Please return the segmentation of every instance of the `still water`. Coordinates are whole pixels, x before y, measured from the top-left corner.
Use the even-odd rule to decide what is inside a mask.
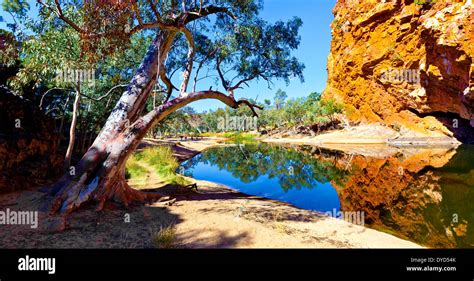
[[[368,157],[353,153],[345,153],[308,146],[284,146],[259,143],[255,144],[212,148],[182,164],[187,175],[197,179],[211,181],[225,185],[244,193],[287,202],[297,207],[320,212],[336,211],[352,212],[356,211],[365,212],[365,225],[429,247],[442,248],[474,248],[474,203],[474,146],[461,146],[456,149],[448,148],[432,148],[390,149],[390,153]]]

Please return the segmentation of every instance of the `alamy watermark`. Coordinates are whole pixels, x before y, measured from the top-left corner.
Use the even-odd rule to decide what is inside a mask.
[[[19,258],[18,263],[18,270],[21,271],[47,271],[49,275],[50,274],[55,274],[56,270],[56,262],[55,258],[36,258],[30,257],[27,255],[23,258]]]
[[[334,207],[332,211],[329,211],[324,213],[330,217],[331,217],[343,220],[352,224],[363,226],[365,225],[365,212],[363,211],[338,211]]]
[[[0,225],[30,225],[31,229],[36,229],[38,226],[38,212],[36,211],[17,211],[11,210],[8,208],[4,211],[0,211]]]
[[[221,131],[248,131],[257,130],[258,128],[258,119],[256,116],[252,117],[248,116],[230,116],[226,114],[225,117],[219,117],[218,120],[217,129]]]
[[[56,80],[57,83],[64,83],[85,84],[92,87],[95,85],[95,70],[93,69],[72,69],[66,68],[68,69],[62,69],[57,71]]]
[[[387,70],[381,72],[381,78],[382,82],[387,82],[398,83],[405,82],[413,84],[417,84],[420,83],[420,74],[419,70],[415,69],[387,69]]]

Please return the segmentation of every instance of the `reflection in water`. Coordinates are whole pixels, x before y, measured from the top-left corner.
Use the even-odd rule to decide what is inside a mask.
[[[331,211],[340,209],[338,196],[330,181],[340,182],[348,172],[337,168],[332,162],[320,161],[297,151],[278,146],[272,146],[263,145],[230,146],[211,149],[183,164],[188,174],[198,179],[207,180],[223,184],[248,194],[260,196],[288,202],[302,208],[320,211]]]
[[[322,212],[340,210],[347,212],[364,211],[366,225],[385,232],[431,247],[474,247],[474,230],[470,223],[474,221],[474,175],[474,148],[470,146],[460,146],[457,151],[443,148],[396,150],[391,156],[371,157],[320,149],[308,146],[288,147],[264,144],[223,147],[211,149],[182,164],[187,174],[196,178],[221,183],[248,194],[261,196],[288,202],[298,207]]]

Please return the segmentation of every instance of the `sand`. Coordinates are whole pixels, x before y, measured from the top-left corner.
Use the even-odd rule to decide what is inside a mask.
[[[415,248],[420,247],[413,243],[378,231],[313,212],[296,208],[280,202],[245,195],[213,183],[202,181],[197,181],[199,188],[198,194],[188,195],[186,199],[181,199],[168,208],[170,213],[180,218],[180,223],[176,225],[176,233],[181,245],[187,248],[345,248]]]

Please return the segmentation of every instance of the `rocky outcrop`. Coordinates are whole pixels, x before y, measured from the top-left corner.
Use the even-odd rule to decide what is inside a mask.
[[[62,171],[63,156],[59,151],[59,135],[54,133],[54,121],[46,116],[39,110],[30,103],[22,98],[15,95],[2,86],[0,87],[0,193],[4,193],[28,188],[45,182],[52,179]]]
[[[409,132],[413,137],[432,136],[455,136],[462,141],[467,142],[474,140],[474,75],[473,50],[474,40],[472,0],[457,1],[403,0],[338,0],[333,10],[335,17],[332,27],[331,51],[328,60],[328,82],[323,97],[332,97],[343,101],[347,106],[346,111],[351,121],[367,123],[379,122],[400,130]]]

